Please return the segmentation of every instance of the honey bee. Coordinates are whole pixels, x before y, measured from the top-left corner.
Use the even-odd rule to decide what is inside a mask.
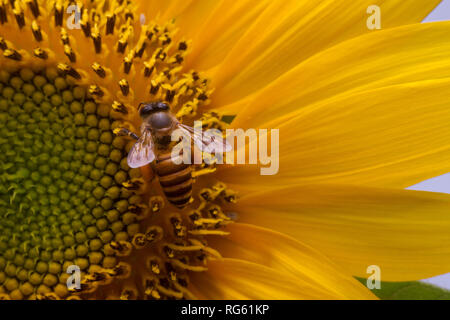
[[[192,176],[192,164],[187,164],[182,162],[183,154],[182,150],[176,157],[172,156],[172,132],[177,129],[181,130],[182,138],[193,142],[200,150],[208,152],[208,150],[223,151],[227,152],[231,150],[231,146],[222,138],[212,134],[202,134],[190,127],[183,124],[171,113],[169,105],[163,102],[146,102],[139,105],[139,114],[142,120],[141,131],[140,138],[138,135],[127,130],[126,134],[137,140],[128,154],[127,160],[129,167],[136,168],[151,164],[154,172],[157,177],[167,200],[176,207],[182,209],[191,202],[193,181]]]

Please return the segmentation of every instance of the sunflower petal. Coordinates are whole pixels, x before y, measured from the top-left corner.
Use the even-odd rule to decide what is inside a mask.
[[[382,28],[385,29],[401,25],[420,22],[440,2],[439,0],[427,1],[376,0],[344,1],[329,0],[315,1],[282,0],[273,2],[255,19],[250,28],[236,30],[240,37],[236,40],[220,47],[224,51],[229,52],[225,59],[222,53],[218,56],[214,39],[219,38],[222,43],[226,43],[220,33],[214,33],[215,29],[206,26],[199,36],[200,40],[207,33],[212,40],[212,46],[201,50],[196,59],[196,67],[207,68],[220,63],[213,75],[216,87],[220,88],[215,95],[215,105],[219,106],[231,103],[263,88],[301,62],[314,55],[341,42],[366,33],[375,33],[368,29],[366,22],[370,15],[366,13],[369,6],[378,5],[381,11]],[[230,41],[233,34],[227,35]],[[229,22],[232,26],[234,21]]]
[[[450,78],[409,83],[333,98],[299,110],[295,113],[274,120],[281,123],[262,125],[261,127],[278,128],[280,133],[279,150],[279,174],[272,176],[261,176],[254,166],[224,169],[219,172],[219,177],[229,183],[234,183],[237,176],[241,178],[241,184],[254,188],[268,187],[299,183],[345,183],[404,188],[433,177],[446,173],[450,170],[450,107]]]
[[[154,1],[150,4],[145,1],[139,1],[139,12],[143,12],[146,17],[155,18],[159,21],[166,21],[175,18],[177,27],[181,30],[182,36],[193,41],[193,50],[188,57],[187,63],[192,63],[196,65],[201,64],[201,69],[205,70],[214,66],[223,59],[234,45],[242,36],[262,11],[266,9],[271,1],[265,0],[256,2],[251,0],[232,1],[226,0],[213,1],[209,0],[170,0],[166,1]],[[280,3],[283,1],[276,1]]]
[[[322,52],[301,63],[282,77],[272,83],[264,90],[236,104],[236,108],[241,111],[238,118],[233,121],[239,125],[245,121],[249,121],[248,126],[256,126],[273,121],[273,114],[280,116],[285,115],[320,101],[334,97],[398,84],[450,77],[450,58],[448,54],[450,47],[450,22],[439,23],[416,24],[374,33],[350,40]],[[270,108],[271,113],[263,113],[259,111],[264,108]]]
[[[311,295],[309,287],[303,287],[299,285],[293,285],[297,279],[274,269],[258,264],[242,260],[225,258],[227,259],[214,260],[208,261],[208,271],[191,276],[191,285],[190,290],[198,299],[233,300],[296,300],[307,299],[305,300],[318,299],[313,295]]]
[[[257,224],[286,234],[298,239],[323,253],[342,266],[353,276],[367,277],[367,267],[373,265],[381,266],[381,281],[405,281],[422,279],[448,272],[450,268],[450,195],[407,190],[391,190],[343,185],[310,185],[285,188],[251,194],[239,199],[240,210],[244,213],[238,218],[241,223]]]
[[[183,12],[194,5],[194,2],[198,2],[204,5],[205,1],[197,0],[185,0],[181,1],[175,0],[166,0],[164,1],[136,1],[137,5],[137,12],[144,14],[146,18],[153,19],[157,19],[164,22],[171,19],[176,18]]]
[[[200,70],[205,70],[215,67],[218,63],[224,59],[234,45],[242,36],[245,32],[262,13],[267,8],[270,1],[264,0],[255,2],[251,0],[245,0],[241,1],[218,1],[213,10],[210,10],[209,14],[203,22],[194,32],[192,40],[194,44],[193,49],[188,58],[187,63]],[[180,18],[181,21],[187,21],[189,25],[192,20],[189,13],[184,14]]]
[[[363,287],[360,283],[350,276],[346,275],[333,263],[327,258],[308,246],[278,232],[246,224],[236,223],[226,226],[231,235],[224,238],[211,239],[209,243],[219,250],[223,256],[248,261],[269,267],[296,278],[296,285],[307,288],[308,293],[319,299],[369,299],[374,297],[368,289]]]

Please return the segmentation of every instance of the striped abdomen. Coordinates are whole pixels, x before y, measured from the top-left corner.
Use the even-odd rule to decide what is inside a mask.
[[[173,163],[170,152],[158,154],[154,163],[154,169],[156,174],[159,178],[159,182],[168,201],[179,208],[184,208],[190,201],[192,194],[192,183],[193,185],[191,165],[182,163],[179,165]],[[181,162],[182,154],[179,155]]]

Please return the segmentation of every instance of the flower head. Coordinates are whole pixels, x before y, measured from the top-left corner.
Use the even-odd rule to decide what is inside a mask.
[[[430,97],[449,85],[441,68],[430,66],[415,49],[428,44],[440,49],[448,24],[427,27],[414,25],[338,43],[364,33],[358,29],[342,32],[359,15],[348,12],[339,35],[317,28],[322,21],[333,16],[331,2],[324,1],[320,6],[289,1],[182,1],[133,2],[124,0],[82,1],[76,4],[72,1],[0,0],[0,168],[0,297],[16,299],[96,298],[100,299],[283,298],[372,298],[371,293],[350,276],[363,274],[366,266],[377,263],[388,269],[388,278],[403,280],[398,274],[400,264],[413,255],[420,261],[418,246],[407,242],[422,230],[431,239],[427,249],[435,249],[447,236],[448,219],[442,213],[449,200],[444,196],[375,189],[381,186],[400,187],[448,169],[448,164],[429,165],[448,151],[447,111],[432,98],[428,104],[407,97],[411,89]],[[232,127],[281,128],[281,159],[285,166],[280,175],[270,178],[259,177],[251,167],[200,165],[194,171],[193,201],[181,211],[166,200],[150,168],[130,169],[126,157],[135,141],[123,132],[140,132],[139,104],[146,101],[166,101],[179,121],[190,124],[200,118],[207,128],[226,129],[225,115],[237,115]],[[388,142],[394,134],[398,142],[414,142],[394,126],[417,130],[416,120],[427,113],[428,129],[420,132],[428,139],[415,141],[412,149]],[[387,18],[388,26],[417,21],[436,4],[432,0],[404,19]],[[66,268],[76,264],[82,271],[81,289],[68,289]],[[408,279],[443,270],[449,265],[431,254],[432,269],[412,271]],[[387,239],[390,227],[407,241],[394,238],[392,248],[385,249],[379,241]],[[406,228],[397,220],[411,204],[415,205]],[[394,101],[409,103],[410,107],[388,112]],[[412,7],[396,3],[392,11],[409,13]],[[369,238],[366,221],[382,236]],[[415,168],[413,174],[398,170],[398,163]],[[378,130],[393,133],[372,142]],[[446,129],[444,139],[432,139],[437,130]],[[373,45],[386,51],[380,57],[373,53]],[[448,62],[441,53],[433,55],[437,62]],[[412,64],[399,62],[398,54],[410,59]],[[422,218],[431,228],[416,228]],[[323,32],[323,37],[312,37],[310,31]],[[341,265],[347,260],[351,267],[347,273]],[[421,215],[430,208],[434,211],[426,219]],[[75,11],[73,18],[66,15],[71,6]],[[408,112],[409,121],[398,122]],[[442,228],[433,228],[439,219]],[[370,247],[374,254],[363,255]],[[406,251],[396,260],[395,253]],[[410,65],[422,67],[413,72]]]

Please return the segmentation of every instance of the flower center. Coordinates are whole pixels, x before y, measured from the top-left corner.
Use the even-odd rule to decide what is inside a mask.
[[[126,163],[126,140],[121,137],[115,137],[111,130],[116,124],[109,116],[110,106],[96,104],[89,96],[84,88],[71,84],[58,74],[55,68],[49,67],[37,72],[25,67],[12,72],[0,71],[0,118],[2,138],[0,144],[0,184],[0,282],[13,299],[23,298],[33,294],[44,294],[53,292],[63,299],[69,294],[66,284],[68,266],[77,265],[86,273],[94,266],[112,268],[117,265],[117,260],[110,248],[111,243],[127,241],[139,231],[136,214],[130,211],[130,206],[142,204],[142,198],[123,187],[122,183],[141,176],[139,170],[129,168]]]
[[[144,101],[166,101],[179,120],[190,123],[200,115],[206,128],[221,128],[225,126],[218,114],[205,112],[212,91],[207,80],[196,71],[183,69],[190,42],[177,38],[173,21],[163,25],[152,22],[141,27],[131,2],[107,1],[99,8],[95,2],[78,9],[81,14],[80,29],[66,30],[64,13],[72,1],[56,1],[51,9],[42,7],[35,1],[3,1],[0,5],[0,122],[1,126],[0,149],[0,298],[92,298],[151,299],[196,298],[189,292],[189,273],[206,271],[208,257],[220,257],[219,253],[207,245],[207,235],[227,235],[221,228],[231,221],[220,205],[236,201],[236,195],[223,184],[203,175],[214,172],[214,166],[201,165],[194,169],[194,202],[182,211],[168,204],[156,180],[150,181],[150,168],[130,169],[125,159],[135,140],[120,135],[124,128],[139,134],[140,119],[137,106]],[[68,290],[66,283],[70,275],[66,271],[73,264],[81,270],[81,287]]]

